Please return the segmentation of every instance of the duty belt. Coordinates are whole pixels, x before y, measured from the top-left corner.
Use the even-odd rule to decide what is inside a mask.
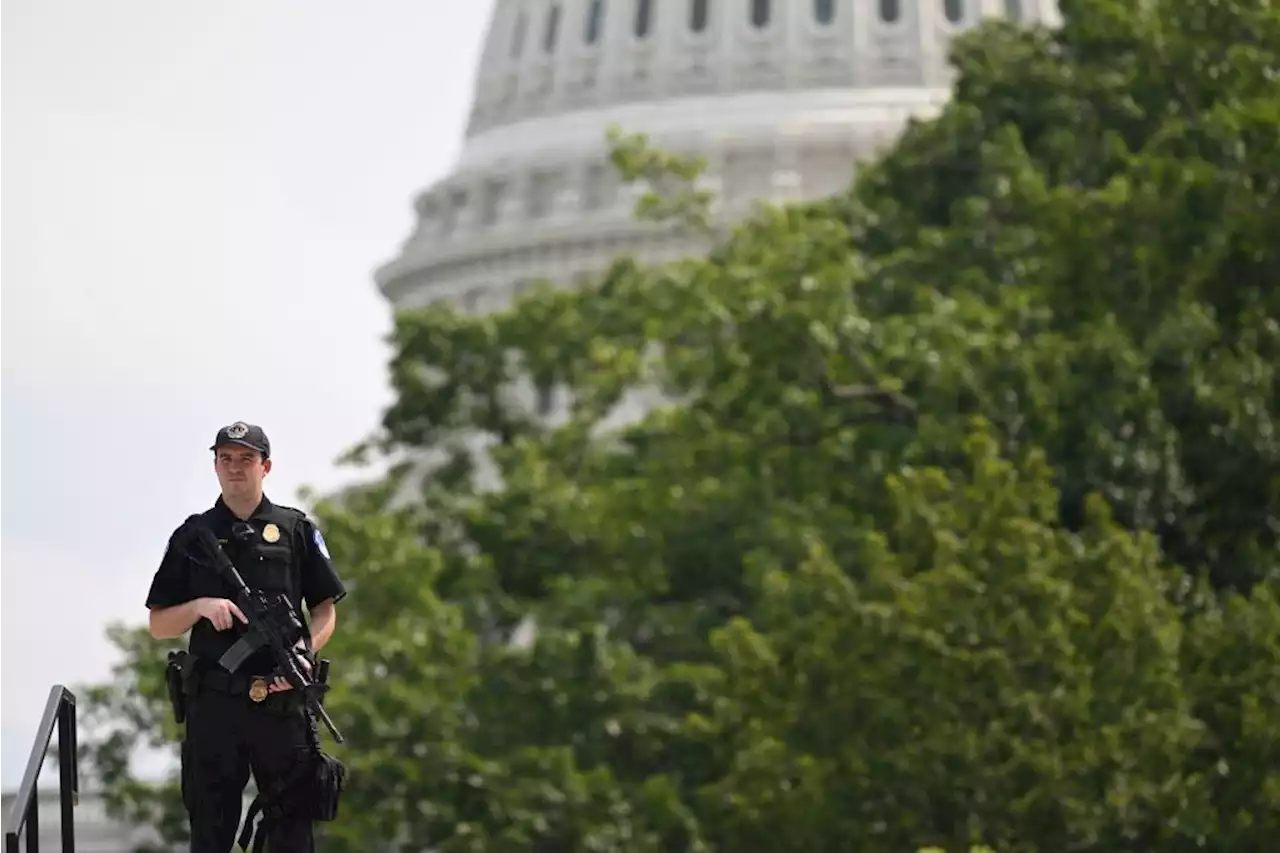
[[[277,707],[281,704],[292,705],[297,697],[291,695],[290,690],[272,695],[269,691],[269,686],[272,680],[269,676],[237,674],[218,670],[200,668],[194,677],[198,690],[207,688],[218,692],[240,696],[247,695],[252,702],[259,704],[274,696],[276,701],[270,703]]]

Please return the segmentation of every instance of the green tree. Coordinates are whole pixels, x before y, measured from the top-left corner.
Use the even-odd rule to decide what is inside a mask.
[[[762,209],[726,234],[711,225],[695,162],[651,149],[642,137],[613,136],[618,171],[653,188],[638,213],[714,241],[705,254],[651,268],[621,258],[587,288],[536,287],[504,313],[472,318],[441,304],[397,317],[390,373],[398,396],[360,455],[438,455],[444,464],[427,477],[407,461],[381,481],[315,507],[335,557],[354,584],[331,648],[338,685],[327,704],[346,734],[353,785],[325,849],[433,848],[448,851],[901,850],[990,844],[999,851],[1260,849],[1280,832],[1280,557],[1280,380],[1280,251],[1269,237],[1280,232],[1280,13],[1262,0],[1063,0],[1064,26],[1054,32],[991,22],[957,42],[955,96],[937,119],[912,124],[895,147],[834,199]],[[131,779],[124,758],[137,743],[168,743],[155,643],[120,631],[126,664],[90,701],[112,733],[91,750],[116,805],[176,825],[172,787],[154,790]],[[510,392],[526,381],[572,401],[565,422],[549,426]],[[481,484],[466,438],[484,436],[499,482]],[[666,401],[619,425],[616,407],[644,388]]]
[[[1091,847],[1101,850],[1158,849],[1184,837],[1185,828],[1169,818],[1205,824],[1204,788],[1188,776],[1183,758],[1202,736],[1180,673],[1181,613],[1168,592],[1180,582],[1179,571],[1163,566],[1153,537],[1117,529],[1101,499],[1090,499],[1082,531],[1073,534],[1058,526],[1058,498],[1040,453],[1004,460],[989,429],[979,424],[970,435],[962,466],[909,469],[887,477],[894,517],[887,528],[868,537],[857,563],[864,576],[855,582],[815,536],[809,557],[795,567],[765,555],[749,562],[758,605],[714,633],[713,643],[723,658],[726,688],[713,716],[699,722],[708,739],[731,756],[731,771],[702,793],[727,849],[822,850],[903,850],[923,840],[955,846],[981,838],[1009,851]]]
[[[1218,586],[1246,589],[1277,567],[1280,441],[1276,423],[1280,296],[1272,285],[1280,275],[1273,236],[1280,228],[1280,107],[1275,82],[1280,13],[1266,0],[1232,2],[1073,0],[1062,3],[1065,25],[1057,32],[1029,32],[999,25],[956,44],[956,96],[939,121],[917,124],[848,198],[860,246],[879,262],[878,311],[911,310],[923,283],[985,299],[1014,287],[1035,316],[1030,332],[1066,338],[1068,360],[1039,367],[1075,375],[1053,384],[1056,398],[1036,407],[1008,375],[976,373],[958,404],[986,415],[1014,436],[1026,431],[1047,449],[1063,480],[1066,517],[1078,518],[1086,494],[1101,492],[1126,524],[1157,531],[1167,555],[1196,572],[1210,572]],[[1095,378],[1107,371],[1118,375],[1100,387]]]

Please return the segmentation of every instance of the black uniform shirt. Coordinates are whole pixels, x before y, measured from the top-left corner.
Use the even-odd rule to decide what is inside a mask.
[[[305,625],[307,621],[300,605],[304,601],[309,609],[328,599],[340,600],[347,592],[332,563],[320,531],[300,510],[272,504],[265,496],[249,520],[255,535],[253,542],[241,543],[232,536],[232,525],[239,521],[219,496],[214,506],[201,515],[251,590],[285,594]],[[162,608],[180,604],[202,597],[233,598],[233,588],[211,568],[190,559],[189,549],[175,548],[173,536],[154,576],[146,602],[147,608]],[[189,652],[214,666],[219,658],[244,632],[245,625],[236,619],[231,630],[217,631],[207,619],[201,618],[191,628]],[[251,675],[268,674],[275,666],[268,650],[260,649],[242,664],[238,672]]]

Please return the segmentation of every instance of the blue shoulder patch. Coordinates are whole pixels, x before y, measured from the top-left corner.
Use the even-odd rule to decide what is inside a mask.
[[[326,559],[330,560],[332,559],[327,549],[325,541],[321,532],[318,527],[313,527],[313,539],[318,550]]]

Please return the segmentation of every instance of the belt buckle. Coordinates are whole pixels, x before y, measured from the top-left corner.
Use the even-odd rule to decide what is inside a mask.
[[[249,698],[256,703],[262,703],[267,697],[269,692],[267,683],[265,679],[260,677],[255,677],[252,681],[248,692]]]

